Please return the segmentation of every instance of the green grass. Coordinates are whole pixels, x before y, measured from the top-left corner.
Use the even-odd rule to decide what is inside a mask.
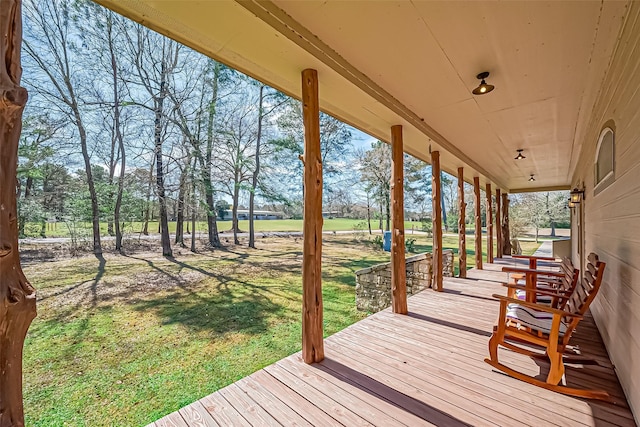
[[[254,221],[256,232],[302,232],[302,220],[286,219],[284,220],[258,220]],[[324,219],[323,231],[336,231],[361,230],[367,229],[366,220],[343,218],[335,218],[331,219]],[[55,224],[48,224],[46,230],[46,237],[69,237],[70,233],[68,225],[62,222]],[[143,227],[142,222],[125,223],[124,234],[135,235],[140,233]],[[29,223],[25,227],[25,236],[30,237],[40,237],[41,224]],[[89,236],[91,232],[91,223],[77,223],[76,228],[76,233],[81,236]],[[222,232],[231,230],[231,221],[217,221],[218,230]],[[413,226],[417,230],[421,230],[421,223],[405,221],[405,228],[410,231]],[[151,233],[158,233],[158,221],[150,221],[147,229]],[[203,233],[207,232],[207,222],[196,222],[196,231]],[[249,232],[249,221],[239,221],[240,231]],[[107,222],[102,222],[100,231],[103,236],[107,236]],[[176,222],[169,222],[169,233],[175,233],[176,227]],[[372,230],[376,231],[378,221],[372,221]]]
[[[25,266],[25,272],[39,292],[38,315],[27,334],[24,356],[25,409],[27,426],[143,425],[150,422],[300,349],[301,325],[301,241],[293,239],[265,239],[260,241],[258,251],[237,247],[209,254],[179,256],[174,261],[153,255],[107,256],[103,270],[99,268],[98,261],[92,257]],[[354,302],[355,270],[387,260],[388,255],[363,244],[343,244],[328,237],[325,246],[323,285],[325,334],[330,335],[365,316],[356,311]]]
[[[141,425],[151,422],[300,349],[301,333],[301,240],[294,238],[259,239],[257,251],[235,245],[220,251],[198,254],[177,254],[175,259],[166,259],[153,254],[139,254],[130,256],[108,255],[102,266],[92,257],[29,264],[25,263],[25,273],[38,291],[38,316],[33,322],[26,339],[24,357],[25,414],[28,426],[76,426]],[[389,254],[376,249],[367,242],[368,235],[325,236],[323,248],[323,294],[325,335],[331,335],[365,316],[354,308],[355,270],[389,260]],[[425,235],[408,236],[417,238],[416,249],[430,251],[430,240]],[[446,237],[443,247],[457,247],[457,239]],[[467,246],[474,247],[472,237]],[[531,252],[536,244],[524,250]],[[468,266],[474,265],[470,256]]]

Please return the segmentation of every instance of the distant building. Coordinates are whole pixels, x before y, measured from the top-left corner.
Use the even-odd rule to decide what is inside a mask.
[[[332,218],[339,217],[340,212],[338,211],[328,211],[322,213],[323,218],[334,219]]]
[[[253,214],[254,220],[267,220],[284,219],[284,212],[279,212],[260,210],[254,210]],[[238,218],[240,220],[249,220],[249,210],[240,210],[240,208],[237,212]],[[229,210],[224,210],[224,214],[221,220],[232,220],[232,210],[228,209]]]

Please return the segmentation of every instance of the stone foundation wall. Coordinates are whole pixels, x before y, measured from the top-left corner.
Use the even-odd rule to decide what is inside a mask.
[[[358,310],[364,311],[377,312],[391,306],[391,272],[390,263],[379,264],[356,272],[356,305]],[[406,277],[407,295],[411,295],[431,287],[433,274],[432,269],[432,253],[423,253],[406,258]],[[453,250],[444,250],[443,257],[444,276],[453,277]]]

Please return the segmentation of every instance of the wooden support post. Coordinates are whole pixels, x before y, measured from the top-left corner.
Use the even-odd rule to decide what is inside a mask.
[[[465,228],[466,224],[466,208],[464,186],[463,168],[461,166],[458,170],[458,174],[457,178],[458,182],[459,215],[458,222],[459,248],[458,254],[459,256],[459,277],[466,278],[467,257],[466,252],[466,232]]]
[[[323,335],[323,310],[321,272],[322,248],[322,162],[320,140],[318,85],[317,70],[305,69],[302,73],[302,91],[304,134],[304,170],[303,174],[304,188],[303,235],[303,261],[302,270],[303,292],[302,345],[303,360],[307,363],[321,362],[324,358]]]
[[[493,218],[492,197],[492,193],[491,184],[487,182],[485,191],[486,201],[486,212],[487,244],[487,248],[486,259],[487,263],[493,263]]]
[[[441,179],[440,158],[438,150],[431,152],[432,176],[433,219],[432,225],[433,233],[433,263],[434,281],[432,287],[438,291],[443,291],[443,262],[442,239],[442,204]]]
[[[502,228],[501,205],[501,190],[496,188],[496,219],[495,217],[496,223],[496,258],[502,258],[503,254],[502,245],[503,247],[502,234]]]
[[[28,96],[27,91],[20,84],[22,70],[20,59],[22,36],[21,0],[1,0],[0,5],[0,103],[0,426],[24,426],[22,383],[22,364],[24,341],[28,329],[36,314],[36,293],[22,272],[19,255],[18,238],[16,189],[16,173],[18,161],[17,150],[22,127],[22,115]]]
[[[510,240],[509,219],[509,201],[507,193],[502,193],[502,236],[503,244],[502,249],[504,255],[511,255],[512,248]]]
[[[391,193],[392,215],[391,258],[392,309],[394,313],[403,314],[407,314],[408,310],[407,301],[406,280],[405,244],[404,221],[404,176],[403,171],[404,157],[402,125],[396,125],[391,127],[392,169],[390,188]]]
[[[478,269],[482,269],[482,238],[481,215],[481,209],[480,202],[481,204],[480,186],[479,177],[474,177],[474,193],[475,199],[474,203],[475,211],[475,267]]]

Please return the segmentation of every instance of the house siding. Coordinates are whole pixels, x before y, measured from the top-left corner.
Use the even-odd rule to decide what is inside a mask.
[[[577,226],[580,215],[584,215],[584,255],[595,252],[607,265],[601,290],[592,307],[592,311],[637,422],[640,422],[640,5],[631,3],[618,43],[589,120],[582,144],[582,149],[572,181],[573,186],[585,187],[585,200],[572,216],[574,242],[572,251],[575,264],[579,265],[578,242],[579,236]],[[594,192],[594,164],[600,131],[612,120],[615,124],[615,180],[604,189]]]

